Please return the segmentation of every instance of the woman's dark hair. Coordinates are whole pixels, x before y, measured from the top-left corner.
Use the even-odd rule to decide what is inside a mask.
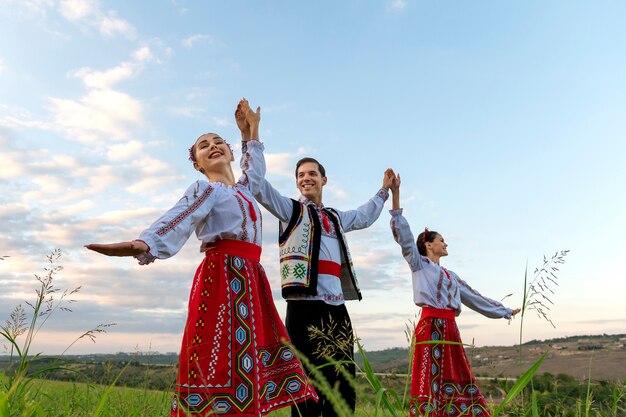
[[[298,175],[298,170],[299,168],[302,164],[310,162],[315,163],[318,165],[319,171],[322,177],[326,177],[325,170],[325,169],[322,164],[317,161],[316,159],[310,157],[306,157],[301,159],[296,163],[295,175],[297,179]]]
[[[423,256],[427,256],[427,253],[425,243],[428,242],[433,242],[439,232],[434,231],[430,231],[426,229],[426,230],[418,235],[416,242],[419,253]]]

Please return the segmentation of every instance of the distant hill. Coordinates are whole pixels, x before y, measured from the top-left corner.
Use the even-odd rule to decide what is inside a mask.
[[[593,380],[626,380],[626,334],[608,335],[590,335],[550,339],[542,341],[534,340],[522,344],[522,363],[519,362],[519,346],[501,346],[467,347],[466,352],[476,376],[506,376],[517,377],[526,371],[545,351],[549,352],[539,372],[547,372],[557,375],[561,373],[570,375],[578,379],[586,379],[590,373]],[[380,351],[365,352],[374,370],[383,373],[408,373],[409,353],[407,348],[393,348]],[[357,354],[355,360],[362,366],[362,358]]]
[[[542,341],[534,340],[524,343],[522,350],[522,363],[519,362],[519,350],[517,346],[501,346],[465,347],[476,376],[489,377],[517,377],[527,370],[544,352],[549,351],[548,355],[538,373],[567,374],[579,379],[586,379],[591,371],[591,379],[626,381],[626,334],[604,335],[589,335],[550,339]],[[163,369],[158,371],[174,375],[179,356],[175,353],[135,352],[130,353],[75,355],[65,355],[63,359],[83,368],[100,367],[104,364],[113,364],[130,365],[143,368],[173,368],[169,370]],[[409,353],[408,348],[392,348],[378,351],[366,351],[366,355],[375,372],[403,374],[408,373]],[[8,365],[9,356],[0,356],[0,369]],[[357,353],[355,359],[362,368],[362,357]]]

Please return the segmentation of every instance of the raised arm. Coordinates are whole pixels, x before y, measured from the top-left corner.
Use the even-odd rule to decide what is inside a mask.
[[[415,240],[407,220],[402,213],[402,209],[400,205],[400,186],[401,182],[400,175],[396,174],[392,171],[387,174],[391,177],[392,209],[390,212],[391,216],[390,227],[395,241],[400,245],[403,256],[409,265],[412,271],[414,271],[422,268],[421,263],[421,257],[418,251]]]
[[[346,232],[363,229],[372,225],[379,217],[382,211],[385,202],[388,198],[391,185],[391,178],[389,172],[393,173],[393,170],[387,169],[384,174],[382,186],[374,196],[365,203],[354,210],[342,211],[337,211],[341,221],[343,230]]]
[[[263,154],[264,148],[263,144],[258,140],[259,136],[259,125],[261,114],[260,106],[257,108],[256,112],[251,109],[247,100],[243,98],[239,103],[235,114],[235,118],[242,133],[242,171],[245,178],[244,182],[248,187],[256,200],[268,210],[272,214],[280,220],[286,222],[290,220],[293,209],[293,204],[291,199],[283,196],[265,179],[266,169],[265,159]]]

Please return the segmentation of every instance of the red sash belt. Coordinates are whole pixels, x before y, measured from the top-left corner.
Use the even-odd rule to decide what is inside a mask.
[[[341,274],[341,265],[337,263],[331,261],[320,260],[318,263],[318,274],[332,275],[339,278]]]
[[[442,309],[424,306],[421,312],[421,318],[430,317],[440,318],[447,319],[455,319],[455,310],[449,309]]]
[[[204,242],[201,247],[201,250],[209,252],[214,251],[221,252],[230,255],[248,259],[259,263],[262,250],[262,248],[255,244],[247,242],[235,240],[221,240],[214,242]]]

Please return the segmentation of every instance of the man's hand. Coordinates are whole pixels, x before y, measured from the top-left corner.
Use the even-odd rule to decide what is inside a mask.
[[[387,189],[391,189],[393,191],[394,183],[397,179],[397,185],[396,189],[399,188],[399,174],[396,178],[396,175],[393,169],[389,168],[384,172],[383,183],[383,188]]]

